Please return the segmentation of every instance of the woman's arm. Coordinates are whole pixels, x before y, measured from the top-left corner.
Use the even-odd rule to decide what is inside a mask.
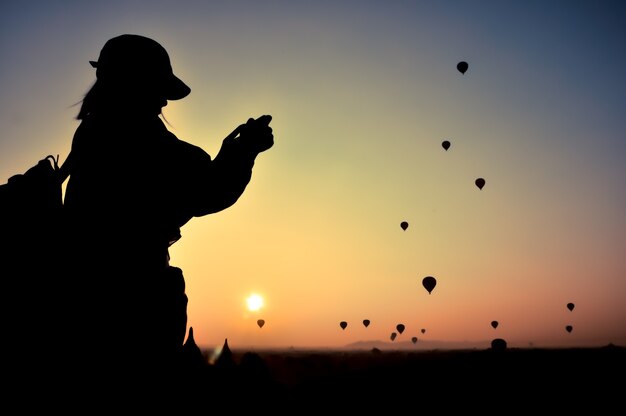
[[[272,130],[269,126],[270,116],[264,116],[256,120],[251,119],[245,124],[239,126],[223,140],[221,148],[213,160],[205,153],[205,157],[199,160],[191,181],[193,188],[189,190],[192,203],[192,216],[198,217],[218,212],[233,205],[243,193],[251,179],[253,166],[257,155],[273,146],[273,137]]]

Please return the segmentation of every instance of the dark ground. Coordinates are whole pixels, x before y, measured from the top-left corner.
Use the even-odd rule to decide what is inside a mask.
[[[233,393],[242,399],[233,401],[233,411],[238,404],[246,407],[290,414],[332,413],[339,411],[396,412],[415,413],[426,410],[441,412],[454,411],[479,411],[490,414],[549,413],[563,414],[567,411],[586,412],[593,414],[623,414],[626,409],[626,348],[611,345],[599,348],[541,349],[537,348],[494,350],[490,348],[483,350],[383,351],[260,351],[255,352],[233,351],[232,356],[239,379],[229,388],[225,388],[220,397],[227,398]]]
[[[604,347],[552,349],[530,348],[407,351],[401,350],[257,350],[253,351],[233,350],[212,364],[203,356],[186,372],[167,378],[167,388],[160,382],[147,389],[145,381],[135,384],[122,374],[118,377],[103,379],[90,377],[91,382],[70,379],[71,391],[64,387],[68,374],[50,374],[43,389],[33,391],[31,382],[40,378],[26,375],[24,388],[9,380],[1,386],[3,414],[57,414],[103,415],[116,414],[146,415],[227,414],[251,416],[341,414],[444,414],[556,414],[623,415],[626,410],[626,347],[609,345]],[[119,396],[120,386],[131,387]]]

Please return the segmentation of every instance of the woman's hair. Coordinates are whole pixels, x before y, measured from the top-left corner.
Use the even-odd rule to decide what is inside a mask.
[[[83,98],[81,102],[82,102],[80,109],[76,117],[77,120],[82,120],[86,118],[89,114],[93,113],[97,106],[99,85],[97,80]]]
[[[101,80],[96,80],[95,82],[82,99],[76,105],[81,104],[80,110],[76,116],[76,120],[83,120],[88,116],[97,112],[113,108],[119,108],[124,106],[124,99],[132,98],[132,94],[136,94],[143,97],[147,96],[148,89],[142,88],[133,88],[128,86],[120,85],[120,83],[109,83],[108,85]],[[162,113],[162,109],[159,107],[159,114],[166,121]],[[132,101],[127,103],[134,103]]]

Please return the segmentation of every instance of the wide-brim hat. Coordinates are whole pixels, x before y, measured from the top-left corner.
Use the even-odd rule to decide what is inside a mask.
[[[124,34],[107,40],[101,51],[97,61],[90,61],[91,66],[96,68],[96,78],[111,81],[120,80],[134,80],[150,81],[157,88],[161,88],[166,100],[177,100],[186,97],[191,91],[189,87],[173,73],[168,53],[159,43],[147,37],[133,34]]]

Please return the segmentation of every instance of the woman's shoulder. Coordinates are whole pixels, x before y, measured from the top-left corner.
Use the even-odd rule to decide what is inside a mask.
[[[200,161],[206,160],[210,161],[211,159],[210,155],[203,149],[199,146],[193,144],[177,137],[175,134],[168,130],[166,130],[167,139],[168,143],[168,147],[176,154],[188,159]]]

